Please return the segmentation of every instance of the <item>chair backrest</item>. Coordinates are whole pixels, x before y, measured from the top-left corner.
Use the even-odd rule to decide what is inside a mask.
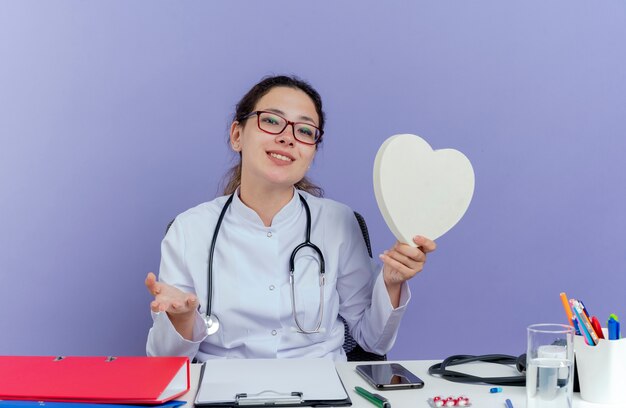
[[[344,341],[343,348],[346,353],[348,361],[383,361],[387,360],[386,355],[380,355],[365,351],[355,340],[351,335],[347,322],[340,316],[339,316],[343,322],[344,326]],[[370,258],[372,258],[372,252],[368,229],[365,221],[361,214],[355,211],[354,214],[360,226],[363,237],[365,241]],[[165,233],[166,235],[175,219],[174,217],[168,224]]]
[[[349,326],[344,319],[340,316],[344,324],[344,341],[343,348],[346,353],[348,361],[383,361],[387,360],[386,355],[380,355],[365,351],[354,339],[350,334]],[[368,229],[365,221],[362,215],[355,211],[353,212],[358,222],[364,239],[366,244],[369,256],[372,258],[372,252]]]

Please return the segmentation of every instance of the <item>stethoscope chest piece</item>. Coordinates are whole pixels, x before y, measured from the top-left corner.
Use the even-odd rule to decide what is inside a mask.
[[[205,324],[207,329],[207,333],[208,335],[212,335],[216,333],[219,329],[220,324],[219,321],[215,315],[211,315],[207,316],[204,316]]]

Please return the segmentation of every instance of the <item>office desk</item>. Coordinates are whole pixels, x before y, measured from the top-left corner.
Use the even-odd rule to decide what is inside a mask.
[[[412,408],[429,407],[427,399],[439,395],[443,397],[464,395],[469,398],[474,408],[504,408],[506,398],[510,399],[515,408],[526,408],[525,387],[502,387],[503,392],[491,394],[488,390],[495,386],[489,385],[466,384],[456,383],[430,376],[428,372],[428,367],[441,361],[437,360],[416,360],[414,361],[397,361],[425,381],[425,386],[421,389],[416,389],[385,391],[376,391],[363,380],[355,370],[354,366],[364,363],[346,362],[337,363],[336,368],[352,401],[354,408],[373,408],[374,406],[354,391],[354,387],[358,385],[370,391],[379,393],[389,400],[393,408]],[[461,366],[455,366],[454,370],[484,376],[509,376],[517,374],[516,369],[512,367],[483,363],[474,363]],[[189,402],[188,406],[192,406],[197,391],[201,364],[191,364],[191,390],[181,398]],[[616,405],[593,404],[581,400],[578,393],[574,393],[574,408],[615,408]],[[379,364],[385,362],[372,362],[372,364]]]

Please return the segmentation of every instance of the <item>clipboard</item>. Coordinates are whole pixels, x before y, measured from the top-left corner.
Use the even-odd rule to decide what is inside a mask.
[[[0,400],[0,408],[141,408],[136,405],[91,403],[73,402],[59,402],[37,401],[15,400]],[[179,400],[173,400],[161,404],[153,405],[150,407],[161,408],[174,408],[185,405],[187,401]]]
[[[340,407],[353,405],[335,368],[334,361],[326,359],[217,359],[206,361],[202,367],[199,387],[195,402],[196,407],[284,407],[317,406]]]

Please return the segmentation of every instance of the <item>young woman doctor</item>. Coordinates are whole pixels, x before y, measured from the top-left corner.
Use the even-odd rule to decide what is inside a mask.
[[[177,216],[162,243],[162,256],[158,281],[153,273],[148,274],[145,283],[154,300],[151,304],[153,323],[147,342],[147,355],[179,355],[204,361],[214,357],[255,358],[327,357],[344,361],[344,326],[339,316],[345,319],[355,340],[367,351],[385,355],[393,346],[402,316],[411,297],[407,281],[422,270],[427,254],[435,249],[435,242],[420,236],[413,238],[417,247],[398,243],[379,257],[383,263],[382,271],[372,264],[357,220],[349,207],[321,196],[321,190],[306,179],[305,175],[322,140],[324,121],[321,98],[309,84],[295,77],[278,76],[264,79],[250,90],[238,104],[229,135],[230,146],[240,157],[240,163],[233,168],[224,196],[199,205]]]

